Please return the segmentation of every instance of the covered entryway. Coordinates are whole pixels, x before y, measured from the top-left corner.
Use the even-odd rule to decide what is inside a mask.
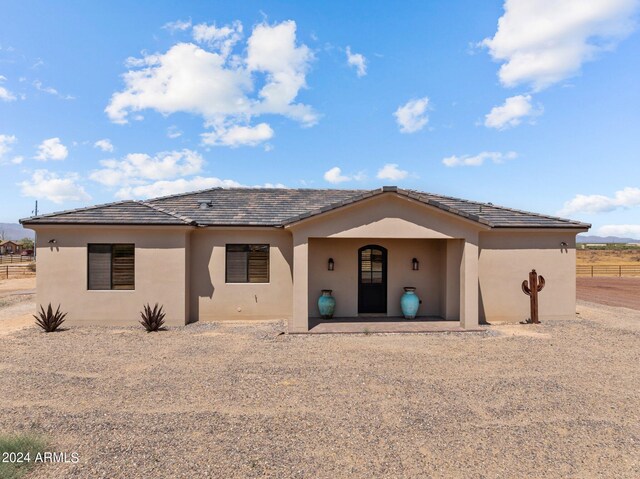
[[[386,248],[376,245],[368,245],[358,249],[358,314],[379,314],[386,315],[387,311],[387,252]]]
[[[414,287],[421,302],[417,320],[424,322],[442,321],[444,326],[475,330],[478,325],[478,233],[487,227],[409,198],[401,198],[394,190],[350,204],[323,211],[287,225],[293,236],[293,308],[289,332],[308,332],[317,328],[335,330],[338,322],[348,323],[344,329],[364,328],[371,330],[410,329],[401,324],[411,324],[402,319],[401,300],[405,287]],[[318,299],[324,290],[331,290],[335,300],[334,323],[319,324]]]

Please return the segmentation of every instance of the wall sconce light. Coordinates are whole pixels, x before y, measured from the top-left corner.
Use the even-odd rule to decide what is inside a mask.
[[[419,260],[418,262],[417,258],[413,258],[412,261],[412,270],[416,271],[419,270]]]
[[[568,245],[568,243],[567,243],[563,241],[563,242],[560,243],[561,247],[566,248]]]
[[[334,266],[335,266],[333,258],[329,258],[328,261],[327,266],[328,264],[328,271],[334,271]]]
[[[57,242],[57,240],[55,239],[51,239],[47,242],[50,244],[56,244]]]

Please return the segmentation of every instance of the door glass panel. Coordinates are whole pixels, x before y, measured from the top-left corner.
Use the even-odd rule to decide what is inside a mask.
[[[361,251],[361,263],[360,267],[361,271],[361,282],[367,284],[381,284],[383,281],[383,251],[369,248]]]

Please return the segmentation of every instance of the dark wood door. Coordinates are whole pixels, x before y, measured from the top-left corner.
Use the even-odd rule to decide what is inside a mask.
[[[367,245],[358,250],[359,259],[358,264],[359,269],[358,278],[358,313],[375,313],[386,314],[387,310],[387,250],[381,246],[373,245]]]

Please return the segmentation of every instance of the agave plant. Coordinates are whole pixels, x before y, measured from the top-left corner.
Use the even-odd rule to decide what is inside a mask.
[[[51,303],[50,302],[47,309],[46,312],[41,304],[40,307],[40,311],[34,317],[36,320],[36,324],[42,328],[47,333],[56,331],[64,321],[67,313],[60,313],[60,304],[54,314]]]
[[[142,320],[140,322],[145,328],[147,332],[152,332],[162,330],[164,330],[163,326],[164,322],[165,313],[163,311],[163,306],[159,306],[157,302],[152,310],[149,304],[145,305],[144,309],[141,313]]]

